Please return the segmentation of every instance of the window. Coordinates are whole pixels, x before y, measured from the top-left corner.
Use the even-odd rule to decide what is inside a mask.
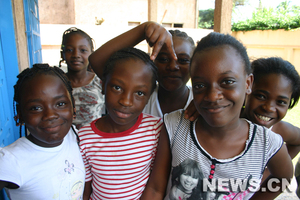
[[[183,28],[183,24],[181,23],[162,23],[162,26],[168,28]]]
[[[129,21],[128,24],[128,26],[137,26],[141,24],[141,22],[135,22]]]

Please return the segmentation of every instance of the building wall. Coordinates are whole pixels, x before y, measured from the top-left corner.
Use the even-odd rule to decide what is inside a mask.
[[[98,20],[104,19],[103,25],[112,26],[128,26],[128,23],[133,22],[141,23],[148,20],[148,0],[70,0],[61,0],[57,1],[39,0],[40,20],[41,24],[80,24],[95,25],[97,17]],[[157,23],[164,23],[173,25],[176,24],[183,24],[183,28],[195,28],[197,18],[196,13],[196,5],[197,0],[157,0]]]
[[[197,28],[196,25],[196,21],[198,17],[198,12],[196,13],[197,8],[196,7],[197,5],[196,0],[159,0],[158,3],[158,7],[157,11],[158,17],[157,15],[158,22],[161,22],[161,20],[164,14],[164,12],[166,12],[165,16],[162,21],[164,23],[181,23],[183,24],[183,28]]]
[[[243,31],[233,32],[232,31],[232,35],[243,43],[247,47],[247,51],[250,58],[252,60],[263,57],[270,57],[277,56],[282,58],[288,61],[293,64],[300,74],[300,39],[299,41],[300,30],[293,30],[287,31],[280,29],[282,30],[258,30],[242,32]]]
[[[75,24],[75,13],[74,0],[59,0],[55,1],[43,0],[39,0],[40,23],[43,24]]]

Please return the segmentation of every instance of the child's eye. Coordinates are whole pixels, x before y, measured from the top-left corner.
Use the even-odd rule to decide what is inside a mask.
[[[278,99],[277,104],[284,106],[288,104],[288,102],[283,100],[279,100]]]
[[[260,94],[254,94],[255,97],[260,100],[265,100],[266,98],[264,95]]]
[[[66,103],[64,102],[60,102],[56,105],[59,107],[66,105]]]
[[[66,47],[65,52],[72,52],[73,50],[69,48],[67,48]]]
[[[145,93],[141,91],[139,91],[137,92],[138,96],[145,96]]]
[[[223,83],[227,85],[230,85],[234,83],[236,81],[230,80],[224,80]]]
[[[165,63],[169,62],[169,59],[166,57],[157,57],[156,60],[161,63]]]
[[[42,107],[38,106],[32,106],[32,108],[31,106],[29,110],[32,111],[38,111],[42,110]]]
[[[178,63],[183,64],[189,64],[190,63],[190,59],[184,58],[178,58]]]
[[[85,53],[89,50],[85,49],[82,49],[80,51],[83,53]]]
[[[194,86],[194,89],[199,90],[204,88],[206,86],[202,83],[197,83],[199,84],[194,84],[193,88]]]
[[[121,89],[121,87],[119,86],[113,86],[113,89],[117,90],[115,91],[120,91]]]

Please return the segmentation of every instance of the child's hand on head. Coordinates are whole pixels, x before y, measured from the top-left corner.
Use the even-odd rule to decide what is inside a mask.
[[[177,57],[174,50],[173,46],[172,35],[163,27],[159,24],[154,22],[148,22],[145,27],[144,33],[145,31],[145,36],[146,40],[150,47],[153,47],[153,49],[152,53],[150,57],[151,60],[155,60],[160,50],[164,44],[165,44],[168,50],[171,54],[174,59],[177,60]]]

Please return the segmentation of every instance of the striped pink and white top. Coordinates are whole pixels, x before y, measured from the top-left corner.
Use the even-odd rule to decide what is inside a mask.
[[[159,118],[145,114],[141,114],[138,119],[135,125],[126,131],[118,133],[108,133],[102,132],[96,128],[95,123],[98,120],[94,120],[90,125],[82,127],[79,132],[80,146],[82,150],[83,158],[86,170],[86,182],[92,181],[92,189],[93,191],[90,199],[122,199],[126,200],[133,199],[139,199],[146,185],[155,156],[160,131],[163,121]]]

